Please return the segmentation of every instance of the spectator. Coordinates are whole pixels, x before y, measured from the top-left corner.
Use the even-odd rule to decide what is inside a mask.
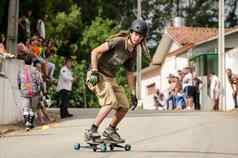
[[[61,68],[60,73],[59,79],[58,81],[57,90],[59,94],[60,104],[60,114],[61,118],[63,118],[72,117],[73,115],[68,112],[68,106],[69,102],[70,92],[72,89],[72,85],[73,79],[74,81],[73,75],[70,69],[71,69],[71,59],[69,58],[65,58],[64,66]]]
[[[172,105],[172,109],[175,109],[176,106],[175,101],[175,96],[174,98],[175,94],[175,89],[176,85],[175,76],[173,74],[169,74],[169,76],[167,77],[169,85],[169,88],[167,100],[167,109],[170,109],[170,105]]]
[[[235,108],[238,108],[237,98],[238,92],[238,75],[234,74],[230,68],[229,67],[226,71],[228,79],[232,89],[232,94],[235,106]]]
[[[17,52],[17,58],[20,59],[24,59],[27,54],[30,54],[29,41],[28,39],[26,42],[26,43],[21,42],[17,44],[16,50]]]
[[[41,38],[45,39],[46,36],[45,23],[48,19],[48,15],[44,15],[44,17],[39,19],[38,19],[36,28],[37,32],[37,33]]]
[[[32,14],[32,11],[30,10],[28,10],[26,15],[22,16],[24,17],[19,18],[19,42],[21,42],[25,43],[27,39],[30,39],[31,35],[31,23],[30,18]]]
[[[46,107],[44,101],[43,103],[43,98],[46,93],[46,85],[43,81],[41,71],[41,64],[39,60],[35,60],[33,64],[39,74],[39,75],[41,79],[41,92],[38,97],[39,97],[39,98],[36,103],[37,105],[37,118],[40,124],[44,124],[45,122],[49,122],[50,120],[48,116]]]
[[[193,84],[192,69],[189,67],[187,67],[183,69],[183,71],[185,75],[183,79],[183,84],[182,82],[183,88],[183,90],[185,94],[186,100],[186,107],[187,105],[186,109],[189,110],[191,110],[193,105],[193,98],[195,94]]]
[[[42,47],[41,39],[37,36],[33,36],[30,43],[30,48],[31,52],[34,56],[34,60],[39,60],[41,62],[43,77],[44,81],[47,81],[49,77],[48,74],[48,67],[47,63],[44,59],[45,55],[45,49],[46,48]]]
[[[176,109],[174,110],[179,111],[180,111],[186,107],[185,98],[184,94],[182,90],[183,90],[182,87],[181,81],[180,81],[179,77],[176,76],[174,79],[175,85],[174,92],[174,96]]]
[[[212,99],[213,105],[213,109],[214,111],[218,111],[219,109],[219,104],[220,88],[220,82],[218,78],[215,74],[215,73],[212,72],[208,74],[208,79],[210,82],[210,98]]]
[[[54,49],[53,51],[54,45],[52,42],[53,41],[48,40],[44,40],[43,45],[45,48],[45,52],[44,59],[48,66],[48,73],[47,75],[50,80],[55,81],[54,76],[55,64],[51,62],[48,60],[51,55],[54,54]]]
[[[23,115],[25,123],[25,127],[28,129],[30,129],[34,127],[34,118],[35,116],[33,111],[35,108],[33,102],[34,104],[34,101],[38,102],[39,101],[37,96],[39,96],[42,83],[39,74],[36,70],[32,65],[32,57],[29,53],[28,55],[26,55],[24,60],[25,64],[23,70],[19,71],[18,74],[18,85],[21,95],[22,99],[23,111]]]
[[[194,73],[193,76],[193,83],[195,90],[194,99],[193,97],[194,102],[194,106],[195,110],[200,110],[201,106],[200,108],[200,89],[202,86],[202,82],[203,84],[202,80],[199,79],[196,73]]]
[[[166,108],[166,101],[164,96],[163,93],[162,93],[158,90],[157,90],[155,95],[154,96],[154,105],[157,111],[158,110],[165,110]]]
[[[183,79],[185,75],[182,70],[178,70],[177,72],[177,76],[178,76],[180,82],[182,83]]]

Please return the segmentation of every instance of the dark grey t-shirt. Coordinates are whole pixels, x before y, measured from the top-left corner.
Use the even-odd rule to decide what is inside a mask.
[[[121,37],[117,37],[112,39],[111,39],[108,41],[109,49],[108,51],[103,53],[99,58],[98,61],[98,65],[99,71],[106,75],[111,77],[115,77],[115,75],[119,67],[123,65],[127,71],[133,71],[135,70],[136,52],[135,48],[133,52],[129,52],[128,49],[128,47],[127,38]]]

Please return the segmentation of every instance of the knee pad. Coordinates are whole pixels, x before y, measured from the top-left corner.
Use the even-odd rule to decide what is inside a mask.
[[[23,116],[28,116],[29,114],[29,112],[25,110],[23,110]]]
[[[29,111],[29,116],[34,117],[34,115],[33,111]]]

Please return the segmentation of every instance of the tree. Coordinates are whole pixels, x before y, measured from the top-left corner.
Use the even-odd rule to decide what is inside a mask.
[[[199,0],[197,1],[189,1],[189,4],[182,8],[182,14],[185,18],[187,27],[188,26],[203,27],[218,27],[218,5],[217,1],[211,0]]]
[[[109,19],[104,19],[100,17],[96,17],[92,22],[90,26],[86,28],[84,32],[83,33],[83,38],[80,44],[86,48],[92,49],[93,48],[94,48],[100,44],[104,41],[111,35],[117,32],[118,31],[118,27],[114,21]],[[86,50],[89,51],[91,50]]]
[[[238,1],[236,0],[228,0],[230,1],[226,1],[225,5],[227,6],[225,10],[227,16],[226,20],[226,24],[225,26],[229,27],[233,27],[237,25],[238,25]]]
[[[8,9],[9,1],[7,0],[1,0],[0,3],[0,27],[1,25],[0,29],[0,33],[6,33],[7,27]]]
[[[47,28],[48,32],[48,36],[52,38],[56,38],[60,40],[68,40],[72,43],[78,41],[73,39],[76,37],[79,37],[80,35],[81,30],[82,26],[81,15],[80,9],[78,6],[74,5],[72,5],[69,10],[68,13],[64,11],[62,12],[58,12],[55,17],[52,21],[48,23]]]

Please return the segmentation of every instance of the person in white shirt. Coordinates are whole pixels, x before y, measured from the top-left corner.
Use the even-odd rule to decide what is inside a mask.
[[[193,98],[195,93],[193,83],[192,69],[189,67],[185,67],[183,71],[185,75],[182,82],[183,90],[185,94],[186,100],[186,108],[187,110],[191,110],[193,105]]]
[[[212,99],[213,105],[213,109],[214,111],[218,111],[219,109],[219,104],[220,88],[220,82],[218,78],[215,74],[216,73],[210,73],[208,74],[208,78],[210,81],[210,98]]]
[[[64,66],[61,68],[58,82],[57,87],[57,89],[56,89],[59,94],[60,106],[60,114],[61,118],[72,117],[73,115],[68,112],[68,108],[70,93],[72,89],[72,84],[74,79],[73,76],[71,69],[70,71],[71,65],[71,59],[69,58],[65,58]]]

